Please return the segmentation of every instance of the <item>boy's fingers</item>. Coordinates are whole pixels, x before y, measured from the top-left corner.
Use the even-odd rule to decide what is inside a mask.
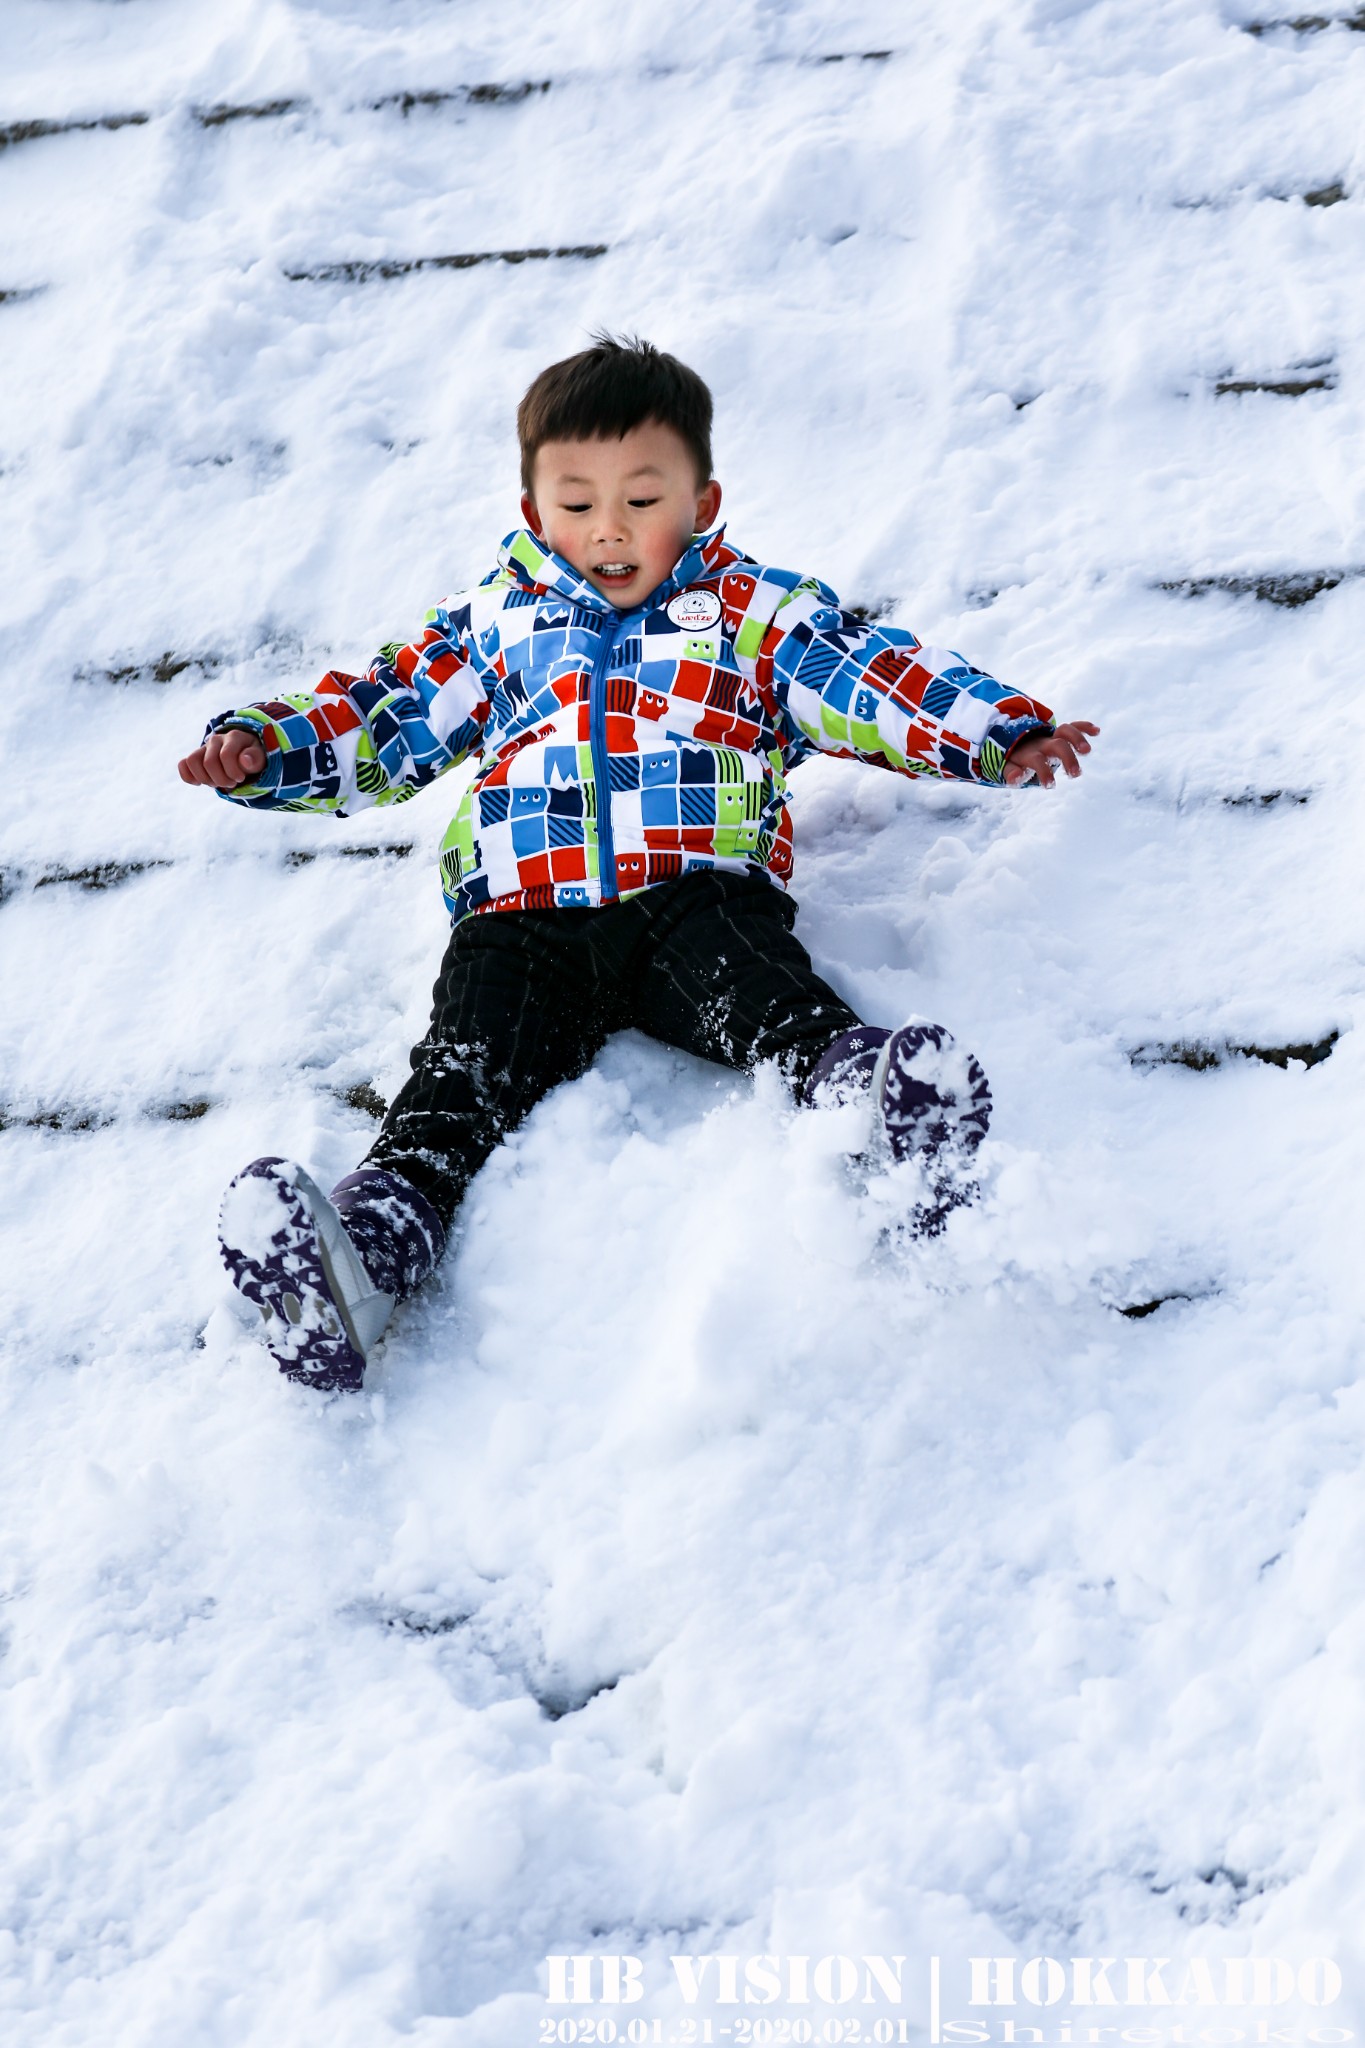
[[[234,731],[226,734],[214,733],[196,755],[188,757],[189,765],[200,770],[192,779],[222,790],[231,790],[264,765],[264,754],[258,742]]]
[[[212,735],[204,750],[206,767],[215,787],[229,791],[259,773],[265,766],[265,750],[255,737],[238,729]]]

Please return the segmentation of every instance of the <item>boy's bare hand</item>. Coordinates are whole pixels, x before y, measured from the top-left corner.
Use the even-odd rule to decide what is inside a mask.
[[[180,760],[177,771],[185,784],[209,786],[222,790],[232,789],[244,782],[255,779],[264,769],[266,760],[265,749],[254,734],[243,730],[232,729],[212,734],[204,745]]]
[[[1082,720],[1059,725],[1052,734],[1038,733],[1027,736],[1011,748],[1006,758],[1004,781],[1011,786],[1017,786],[1033,775],[1041,787],[1050,788],[1055,785],[1055,766],[1060,765],[1068,777],[1076,779],[1082,772],[1078,756],[1090,753],[1089,737],[1099,736],[1100,727]]]

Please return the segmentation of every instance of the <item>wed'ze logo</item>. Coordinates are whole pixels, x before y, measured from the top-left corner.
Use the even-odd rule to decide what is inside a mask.
[[[718,623],[722,614],[722,604],[716,592],[703,588],[689,588],[679,593],[671,599],[666,608],[666,615],[675,626],[690,633],[706,632]]]

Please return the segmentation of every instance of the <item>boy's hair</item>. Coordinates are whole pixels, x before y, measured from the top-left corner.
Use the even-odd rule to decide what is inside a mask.
[[[713,406],[710,390],[696,372],[639,337],[618,338],[600,331],[592,347],[546,368],[533,380],[517,410],[523,489],[531,496],[534,459],[541,446],[549,441],[620,438],[646,421],[656,421],[676,431],[695,459],[699,485],[707,484],[712,474],[711,433]]]

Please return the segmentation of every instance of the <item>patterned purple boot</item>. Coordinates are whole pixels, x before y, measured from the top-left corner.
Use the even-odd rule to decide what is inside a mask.
[[[912,1020],[894,1031],[863,1025],[844,1033],[827,1049],[807,1082],[802,1099],[843,1101],[869,1091],[879,1111],[879,1138],[896,1162],[917,1157],[925,1167],[931,1198],[915,1208],[911,1225],[914,1236],[938,1236],[952,1211],[974,1200],[981,1191],[970,1177],[971,1162],[989,1126],[991,1101],[987,1079],[975,1058],[962,1050],[944,1027]]]
[[[262,1311],[265,1341],[285,1375],[322,1389],[359,1389],[367,1358],[380,1339],[396,1304],[430,1274],[444,1249],[445,1232],[438,1216],[420,1192],[394,1173],[366,1168],[343,1179],[329,1200],[298,1164],[270,1157],[256,1160],[232,1181],[222,1201],[219,1236],[221,1256],[238,1291]]]

